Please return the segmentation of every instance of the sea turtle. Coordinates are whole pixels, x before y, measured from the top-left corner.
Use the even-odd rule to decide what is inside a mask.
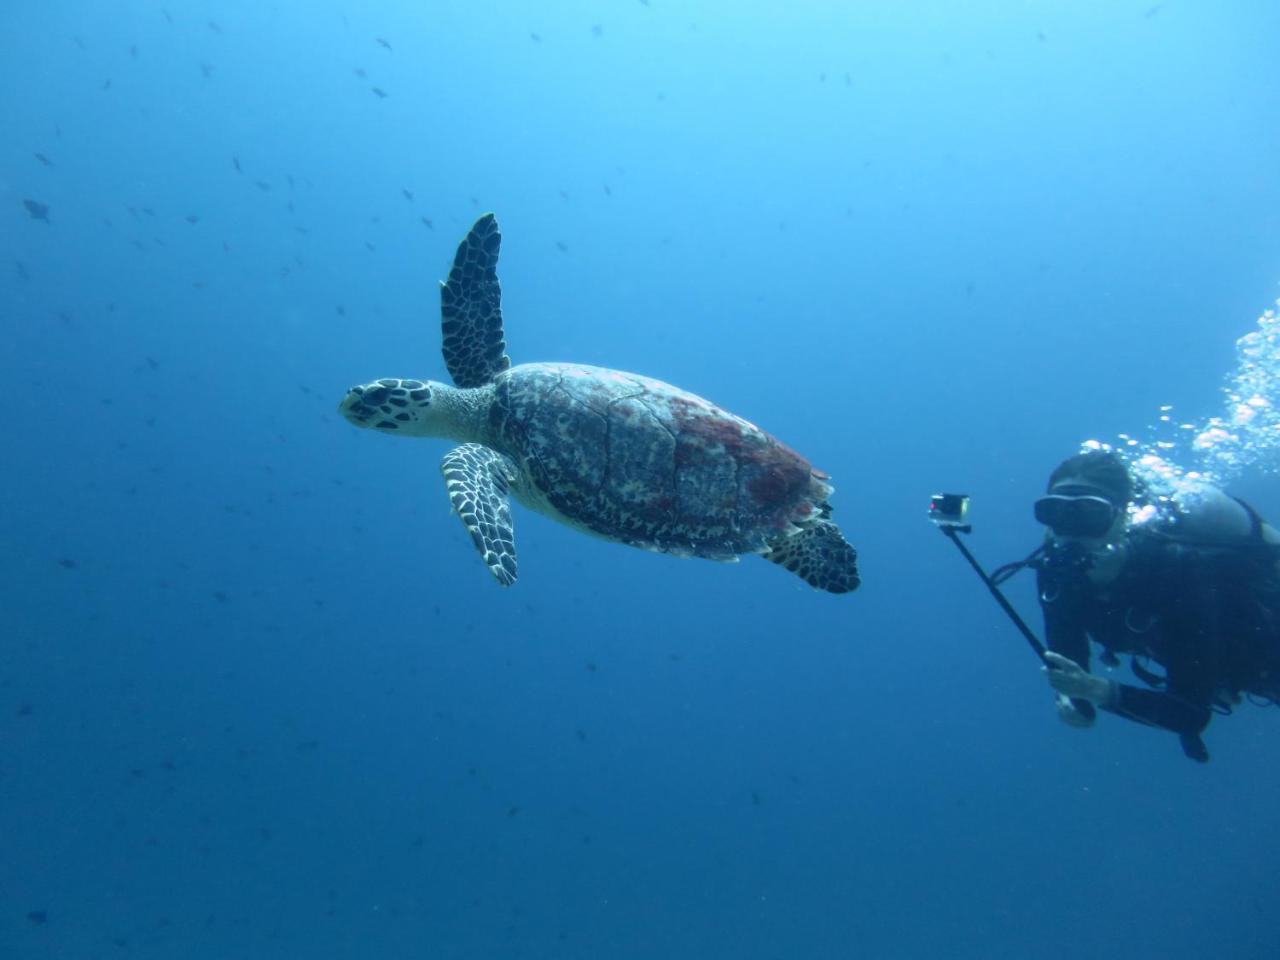
[[[609,369],[569,363],[534,363],[512,366],[505,350],[497,266],[501,236],[494,215],[485,213],[462,240],[441,295],[444,360],[455,386],[432,381],[383,379],[350,389],[338,409],[352,423],[387,433],[462,441],[441,462],[449,498],[493,575],[504,586],[516,582],[517,570],[509,497],[576,529],[632,546],[676,555],[735,561],[740,554],[760,553],[822,590],[843,594],[859,586],[855,552],[830,517],[828,477],[797,453],[757,427],[702,398],[658,380]]]

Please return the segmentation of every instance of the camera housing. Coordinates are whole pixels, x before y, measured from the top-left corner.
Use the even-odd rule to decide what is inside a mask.
[[[942,528],[953,528],[967,533],[971,526],[968,521],[968,514],[970,499],[968,495],[952,493],[935,494],[931,498],[928,510],[928,517],[934,524]]]

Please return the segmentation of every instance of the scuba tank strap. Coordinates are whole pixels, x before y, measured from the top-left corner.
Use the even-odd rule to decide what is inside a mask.
[[[1239,497],[1231,496],[1234,501],[1245,511],[1249,518],[1251,526],[1249,539],[1258,543],[1265,543],[1263,531],[1265,522],[1261,515],[1248,503]]]

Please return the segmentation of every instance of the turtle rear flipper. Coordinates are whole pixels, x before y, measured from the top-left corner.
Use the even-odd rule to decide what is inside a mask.
[[[503,587],[512,585],[517,580],[517,570],[513,524],[508,497],[510,480],[516,476],[515,464],[491,448],[475,443],[467,443],[453,449],[443,458],[441,466],[451,504],[467,529],[490,571]]]
[[[482,386],[510,367],[510,358],[506,355],[501,312],[501,290],[496,271],[501,237],[494,215],[490,213],[478,219],[459,246],[448,279],[441,284],[441,307],[444,360],[455,385],[466,388]]]
[[[765,558],[786,568],[816,588],[836,594],[851,592],[859,586],[860,580],[856,565],[857,553],[853,546],[846,541],[838,527],[830,520],[818,520],[800,532],[774,542],[769,551],[764,554]]]

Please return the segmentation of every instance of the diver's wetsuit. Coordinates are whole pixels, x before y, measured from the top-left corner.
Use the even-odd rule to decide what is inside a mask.
[[[1227,707],[1242,690],[1274,698],[1280,681],[1280,624],[1272,611],[1280,610],[1274,550],[1251,546],[1224,548],[1186,545],[1163,535],[1133,531],[1126,538],[1127,559],[1120,575],[1108,584],[1091,583],[1083,566],[1050,552],[1038,566],[1037,580],[1049,648],[1089,670],[1089,638],[1114,654],[1126,653],[1148,658],[1165,668],[1164,683],[1150,673],[1142,679],[1158,684],[1159,690],[1118,683],[1115,703],[1103,709],[1126,718],[1179,733],[1187,756],[1203,761],[1208,755],[1199,735],[1209,723],[1215,705]],[[1073,698],[1075,709],[1091,719],[1095,716],[1094,704]]]

